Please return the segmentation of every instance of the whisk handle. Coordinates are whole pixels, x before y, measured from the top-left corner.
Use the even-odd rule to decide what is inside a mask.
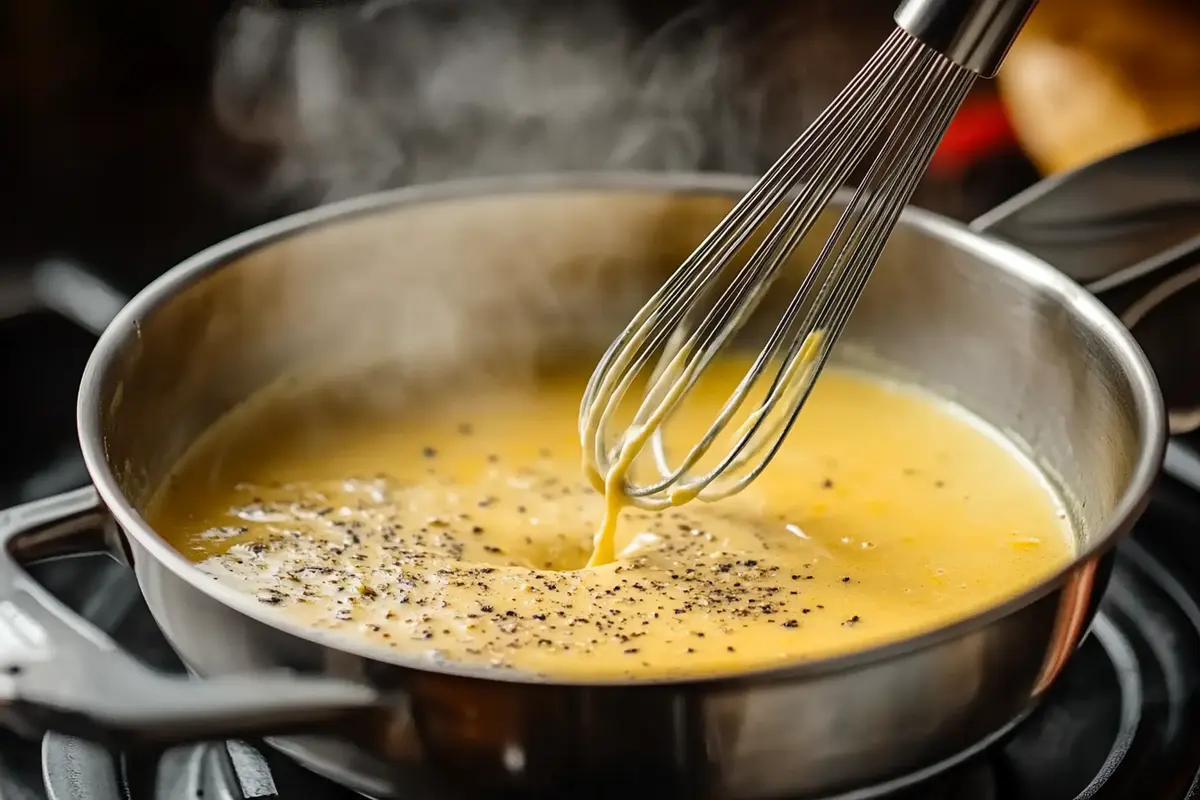
[[[903,0],[893,18],[901,28],[961,66],[986,78],[994,75],[1038,0]]]

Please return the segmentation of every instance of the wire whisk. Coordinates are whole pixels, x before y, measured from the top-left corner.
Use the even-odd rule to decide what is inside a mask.
[[[741,491],[767,467],[791,429],[842,332],[903,209],[912,196],[944,132],[978,76],[992,76],[1037,0],[917,0],[904,3],[896,13],[898,27],[834,100],[659,289],[602,356],[583,394],[579,423],[586,472],[597,489],[621,492],[625,503],[657,510],[693,500],[714,501]],[[728,348],[749,321],[796,250],[823,217],[835,193],[857,174],[861,179],[752,364],[701,439],[673,462],[661,434],[713,360]],[[628,427],[614,431],[613,419],[631,389],[645,381],[641,400]],[[731,432],[732,444],[712,467],[696,468],[741,411],[746,419]],[[630,468],[649,446],[657,475],[640,483],[630,479]],[[755,246],[749,245],[770,218],[774,220]],[[746,400],[757,391],[763,398],[750,406]]]

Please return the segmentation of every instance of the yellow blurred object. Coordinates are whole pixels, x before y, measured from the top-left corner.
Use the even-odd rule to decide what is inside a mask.
[[[1146,141],[1200,125],[1200,0],[1042,0],[998,75],[998,86],[1021,144],[1043,174],[1071,169]]]

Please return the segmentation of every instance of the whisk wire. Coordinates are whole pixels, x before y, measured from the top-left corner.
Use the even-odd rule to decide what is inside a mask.
[[[791,328],[799,300],[807,294],[816,278],[826,266],[833,251],[832,244],[839,241],[846,247],[863,219],[854,221],[850,212],[839,220],[838,229],[819,257],[814,268],[808,271],[786,315],[710,429],[679,466],[672,469],[667,465],[660,427],[652,441],[663,480],[639,489],[648,493],[659,491],[674,481],[705,453],[725,427],[763,372],[763,367],[776,356],[781,342],[791,340],[789,351],[775,375],[767,396],[726,457],[709,472],[688,482],[683,489],[689,491],[707,487],[720,475],[736,474],[756,453],[759,447],[751,447],[749,457],[742,456],[767,422],[773,407],[789,392],[794,397],[790,405],[798,410],[806,398],[813,381],[796,370],[800,348],[809,342],[808,336],[784,335]],[[789,208],[788,215],[773,228],[766,242],[757,250],[753,259],[770,262],[772,270],[777,270],[800,242],[802,235],[828,198],[823,198],[819,206],[802,207],[807,198],[800,196]],[[728,338],[738,331],[770,285],[769,279],[757,285],[734,324],[722,330],[720,337],[707,348],[692,371],[687,389],[691,388],[699,374]],[[717,499],[738,490],[764,470],[777,448],[771,448],[754,469],[716,492],[710,492],[706,499]],[[934,55],[928,51],[916,51],[900,72],[898,81],[906,81],[913,72],[927,68]],[[840,249],[834,273],[827,277],[820,290],[821,296],[813,308],[819,307],[837,281],[836,269],[845,259],[846,250]],[[875,167],[855,197],[856,202],[862,199],[865,187],[871,185],[883,160],[877,159]],[[829,325],[829,320],[810,321],[806,328],[812,333]],[[738,279],[745,281],[760,275],[760,270],[743,270]],[[801,221],[799,232],[792,224],[802,210],[811,218]],[[894,133],[882,149],[893,149],[899,133]],[[822,359],[804,372],[811,376],[824,364]],[[897,101],[884,111],[889,113],[906,98],[897,95]],[[793,379],[808,383],[797,391],[792,384]],[[889,87],[881,81],[874,89],[877,94]],[[844,143],[857,142],[850,136],[842,136]],[[845,237],[845,229],[853,220],[854,226]],[[768,429],[765,435],[770,436],[774,431]]]
[[[867,210],[874,209],[873,222],[858,245],[841,251],[845,266],[843,276],[831,277],[827,284],[843,289],[831,302],[821,307],[825,310],[812,324],[812,329],[826,332],[819,352],[802,378],[803,383],[793,395],[784,413],[785,419],[770,449],[752,470],[741,478],[721,496],[740,490],[766,468],[788,434],[815,384],[815,378],[832,353],[833,345],[841,335],[865,287],[873,267],[899,217],[905,203],[915,189],[940,139],[940,133],[950,121],[974,80],[972,73],[961,74],[947,73],[938,84],[946,101],[937,109],[930,108],[931,99],[915,119],[932,119],[923,126],[909,131],[903,142],[891,142],[888,149],[893,157],[917,140],[914,156],[903,171],[887,173],[892,178],[878,190]],[[787,358],[795,358],[797,348],[794,344]],[[924,112],[933,112],[933,118],[926,117]],[[877,164],[887,163],[881,158]]]
[[[954,114],[973,81],[971,73],[943,70],[933,95],[925,98],[920,108],[905,108],[902,122],[882,148],[861,188],[855,193],[839,221],[839,228],[817,260],[823,264],[835,252],[834,243],[840,241],[833,269],[822,286],[818,297],[812,304],[799,330],[827,331],[803,396],[793,397],[791,409],[798,412],[815,380],[815,374],[824,364],[859,298],[873,267],[899,217],[905,203],[917,184],[938,142],[939,134]],[[913,148],[913,157],[898,170],[893,165],[894,159]],[[803,338],[795,334],[788,358],[794,357]],[[867,190],[881,174],[885,176],[881,185],[873,190]]]
[[[687,282],[668,281],[661,293],[665,296],[641,351],[637,354],[631,368],[639,372],[670,330],[682,335],[687,329],[683,316],[693,295],[702,290],[721,261],[705,261],[716,251],[716,259],[725,259],[738,250],[800,175],[816,166],[817,172],[804,185],[762,247],[757,250],[687,341],[669,344],[659,362],[634,426],[645,423],[649,418],[667,419],[711,359],[742,327],[766,293],[783,263],[848,174],[846,154],[868,136],[866,107],[844,92],[840,103],[834,102],[822,117],[829,117],[830,127],[812,126],[789,150],[776,166],[741,202],[758,201],[760,191],[768,191],[769,201],[753,219],[744,219],[737,206],[673,276]],[[757,381],[744,382],[715,425],[688,457],[658,483],[637,489],[638,494],[652,494],[664,488],[703,457]],[[903,35],[896,33],[848,87],[855,92],[864,87],[874,96],[886,91],[886,87],[868,80],[875,62],[891,55],[903,43]],[[686,353],[699,349],[702,355],[683,375],[677,376],[665,368],[682,350]],[[665,393],[662,381],[677,378],[686,382],[680,391]],[[615,391],[610,406],[618,405],[628,387],[627,381]],[[635,318],[626,333],[643,326],[646,320]],[[845,135],[842,122],[848,115],[853,136]],[[739,453],[754,434],[750,431],[736,449]],[[831,151],[827,146],[830,139],[839,139]],[[699,271],[689,269],[696,264],[703,265]],[[731,321],[735,309],[741,312]],[[747,295],[748,286],[757,287]]]
[[[716,426],[723,427],[735,408],[739,406],[767,363],[774,359],[782,342],[792,340],[788,363],[796,356],[798,350],[806,341],[804,337],[787,336],[801,300],[811,288],[821,271],[822,259],[815,268],[807,271],[783,319],[769,338],[749,371],[750,380],[743,380],[731,401],[725,408],[731,413],[724,413]],[[770,261],[770,273],[777,273],[799,244],[831,195],[832,190],[815,205],[802,206],[811,197],[799,196],[787,212],[793,219],[784,218],[772,231],[768,239],[756,253],[755,258]],[[719,472],[740,466],[739,456],[766,420],[766,414],[758,414],[750,427],[734,446],[728,458],[712,471]],[[746,311],[737,325],[725,332],[723,339],[727,339],[741,328],[744,321],[757,306],[770,286],[770,281],[756,286],[752,300],[745,305]],[[784,366],[777,371],[763,406],[768,407],[778,400],[782,391],[786,391],[786,378],[792,371]],[[840,158],[843,150],[863,137],[846,135],[842,139],[842,146],[829,158]],[[867,117],[865,105],[859,105],[857,117]],[[880,83],[875,86],[875,95],[887,89],[886,84]],[[703,368],[715,353],[715,348],[707,352]],[[802,210],[805,216],[796,223],[795,218]],[[655,436],[655,445],[661,445],[661,436]]]
[[[638,506],[659,508],[696,498],[710,502],[740,491],[769,465],[795,421],[844,328],[903,209],[924,172],[941,136],[976,77],[903,31],[895,31],[843,91],[674,272],[605,352],[586,388],[580,414],[580,433],[593,483],[600,487],[616,462],[631,464],[649,443],[658,477],[640,484],[622,475],[624,493]],[[742,332],[800,246],[819,222],[838,189],[863,165],[866,172],[748,370],[703,434],[672,467],[662,432],[679,411],[711,362]],[[770,371],[765,396],[733,436],[733,444],[710,470],[692,473]],[[653,367],[630,425],[613,440],[608,432],[622,401],[653,360]],[[747,258],[736,258],[773,214],[776,220]]]
[[[635,344],[652,354],[679,322],[690,296],[723,268],[721,260],[743,245],[755,228],[761,223],[796,180],[809,144],[805,135],[788,147],[784,155],[734,206],[730,212],[656,292],[602,356],[586,388],[581,409],[581,429],[592,415],[589,410],[611,372],[629,368],[629,359],[620,359],[621,355],[649,320],[655,319],[653,332]],[[888,58],[906,38],[902,31],[896,31],[849,84],[847,90],[853,90],[867,83],[872,67]],[[845,112],[844,91],[817,119],[809,129],[823,131],[823,135],[835,135],[836,128],[822,128],[818,124]],[[770,202],[763,203],[764,193]]]

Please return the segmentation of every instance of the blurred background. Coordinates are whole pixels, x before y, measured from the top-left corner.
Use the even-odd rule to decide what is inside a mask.
[[[0,266],[13,270],[50,254],[65,254],[120,275],[114,280],[131,291],[185,255],[234,231],[298,206],[382,186],[487,172],[623,166],[749,170],[768,162],[830,98],[890,30],[894,0],[580,0],[393,0],[366,2],[254,2],[237,5],[224,0],[4,0],[0,13]],[[960,217],[975,215],[1045,172],[1066,169],[1122,147],[1200,122],[1200,5],[1193,0],[1043,0],[997,82],[983,85],[956,125],[923,191],[921,203]],[[598,125],[610,134],[565,144]]]

